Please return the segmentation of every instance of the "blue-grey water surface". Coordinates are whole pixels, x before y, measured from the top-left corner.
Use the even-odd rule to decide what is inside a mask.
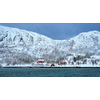
[[[0,68],[0,77],[99,77],[100,75],[100,68]]]

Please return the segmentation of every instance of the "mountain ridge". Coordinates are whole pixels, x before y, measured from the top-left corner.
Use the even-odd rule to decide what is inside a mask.
[[[95,30],[96,31],[83,32],[76,36],[70,39],[66,40],[55,40],[43,35],[39,34],[38,33],[24,30],[21,30],[17,28],[13,28],[4,26],[0,26],[0,52],[3,52],[0,55],[1,56],[7,56],[9,53],[9,58],[12,55],[17,59],[15,56],[15,55],[19,55],[21,56],[25,54],[27,58],[27,56],[29,56],[36,60],[39,58],[43,58],[54,61],[58,59],[59,58],[63,57],[65,58],[68,54],[72,54],[76,55],[81,54],[87,54],[87,53],[91,54],[95,54],[97,51],[99,55],[100,47],[100,32]]]

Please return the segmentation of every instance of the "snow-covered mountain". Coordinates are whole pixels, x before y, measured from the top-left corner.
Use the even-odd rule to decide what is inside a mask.
[[[45,58],[47,60],[54,60],[52,61],[59,59],[57,58],[65,57],[69,54],[84,54],[88,53],[95,54],[99,55],[100,53],[100,32],[98,31],[93,31],[80,33],[79,35],[68,40],[54,40],[43,35],[41,35],[37,33],[24,30],[16,29],[18,28],[13,28],[2,26],[0,26],[0,56],[5,56],[6,58],[9,57],[17,59],[19,59],[20,57],[20,61],[22,56],[23,58],[27,57],[27,56],[35,60],[39,58]],[[6,60],[8,60],[7,58]]]
[[[91,31],[87,32],[83,32],[79,34],[79,35],[75,37],[70,39],[69,41],[73,41],[74,43],[73,47],[72,48],[72,52],[74,50],[75,51],[76,49],[76,53],[96,53],[100,48],[100,32],[98,31]]]

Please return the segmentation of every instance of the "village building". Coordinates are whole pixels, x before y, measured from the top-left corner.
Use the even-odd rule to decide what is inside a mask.
[[[1,67],[2,67],[1,63],[0,66]]]
[[[38,59],[37,64],[41,64],[45,63],[45,61],[42,57],[41,59]]]
[[[68,61],[64,59],[65,60],[60,60],[58,64],[59,65],[67,65],[68,63]]]
[[[61,62],[60,65],[66,65],[68,63],[66,62]]]
[[[55,66],[55,64],[51,64],[51,68],[53,66]]]

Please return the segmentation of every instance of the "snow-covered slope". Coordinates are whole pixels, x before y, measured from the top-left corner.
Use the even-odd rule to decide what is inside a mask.
[[[16,28],[12,28],[1,26],[0,27],[0,47],[6,47],[16,49],[18,51],[23,52],[28,51],[32,51],[36,49],[36,50],[40,48],[50,48],[47,46],[51,45],[53,46],[55,44],[53,40],[47,37],[34,32],[24,31],[26,30],[21,30]]]
[[[72,48],[74,51],[75,49],[77,53],[89,53],[87,52],[92,53],[94,53],[100,49],[100,32],[98,31],[88,31],[90,32],[85,32],[81,33],[77,36],[73,38],[72,38],[68,41],[74,41],[74,44]]]
[[[14,44],[14,46],[20,46],[18,45],[27,46],[32,46],[40,42],[41,41],[48,41],[48,44],[51,40],[51,39],[47,37],[34,32],[24,31],[26,30],[21,30],[16,28],[12,28],[1,26],[0,27],[0,42],[6,44],[4,45],[9,45]]]
[[[18,55],[22,55],[21,56],[25,54],[34,58],[45,58],[47,60],[51,60],[49,59],[56,60],[61,57],[65,57],[69,54],[83,54],[90,53],[95,54],[95,53],[99,54],[100,50],[100,32],[96,31],[93,31],[81,33],[77,36],[68,40],[54,40],[43,35],[41,35],[37,33],[24,30],[16,29],[18,28],[13,28],[2,26],[0,26],[0,56],[11,57],[12,55],[14,59],[14,56],[17,60],[18,56]]]

